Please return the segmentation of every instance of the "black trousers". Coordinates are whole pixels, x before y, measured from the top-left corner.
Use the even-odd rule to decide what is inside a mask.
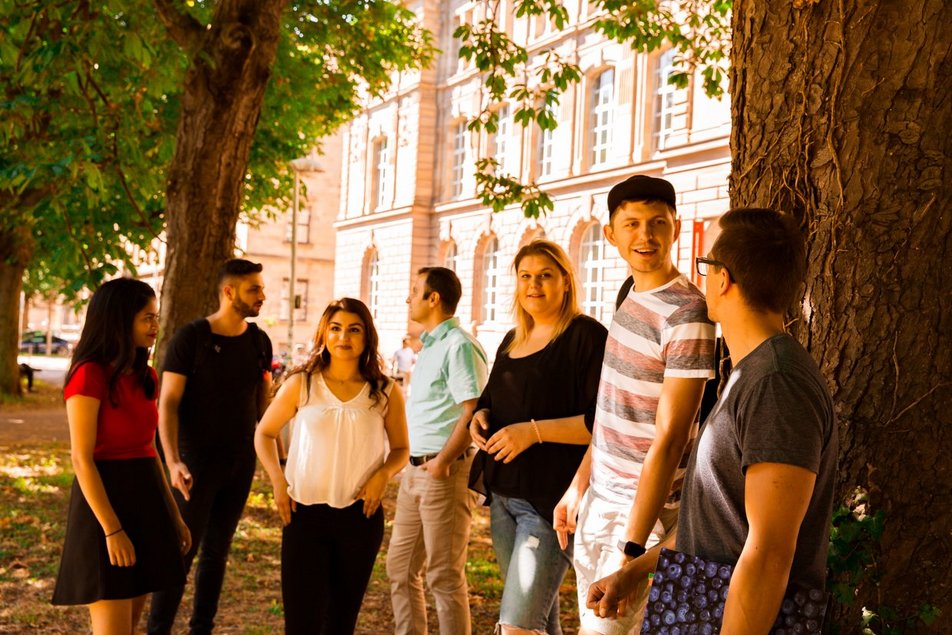
[[[283,599],[285,616],[285,631],[287,635],[341,635],[354,633],[362,600],[371,576],[375,560],[381,546],[384,530],[384,514],[381,506],[371,518],[365,518],[362,509],[364,501],[358,501],[349,507],[340,510],[323,504],[309,506],[298,504],[289,524],[283,530],[281,562]]]
[[[247,500],[256,464],[253,448],[248,447],[236,452],[218,451],[212,456],[183,453],[182,458],[194,478],[189,501],[185,501],[177,490],[172,490],[183,518],[191,532],[192,547],[185,557],[185,567],[187,572],[200,548],[195,576],[195,589],[193,610],[189,625],[191,635],[204,635],[212,632],[222,587],[231,542]],[[166,635],[171,632],[184,591],[184,585],[153,594],[148,622],[148,634],[153,635]]]

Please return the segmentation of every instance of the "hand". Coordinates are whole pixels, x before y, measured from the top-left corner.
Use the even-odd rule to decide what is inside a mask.
[[[450,477],[450,464],[442,460],[440,455],[423,464],[421,468],[427,472],[430,476],[439,480],[444,480]]]
[[[109,556],[110,564],[114,566],[126,567],[130,567],[134,565],[136,561],[135,550],[128,536],[124,530],[121,530],[106,537],[106,544]]]
[[[192,476],[185,463],[180,461],[167,463],[170,481],[172,487],[178,490],[186,501],[190,500],[190,490],[192,486]]]
[[[576,529],[577,516],[580,500],[580,494],[574,486],[570,486],[566,491],[554,509],[553,514],[553,527],[557,534],[560,547],[563,551],[567,548],[569,534],[575,533]]]
[[[537,437],[531,423],[526,422],[509,425],[496,432],[486,443],[485,449],[488,454],[495,454],[495,460],[509,463],[525,450],[537,441]]]
[[[190,531],[181,516],[177,516],[175,523],[176,525],[176,530],[179,540],[181,553],[184,555],[188,552],[191,546],[191,536]]]
[[[290,498],[287,490],[288,488],[287,482],[284,482],[282,486],[276,486],[274,489],[274,497],[276,508],[284,526],[290,524],[292,511],[296,511],[296,501]]]
[[[586,605],[599,617],[611,619],[625,615],[628,605],[643,593],[648,581],[647,574],[641,572],[634,564],[622,568],[610,575],[595,582],[589,587]]]
[[[387,476],[382,470],[378,470],[370,477],[357,494],[357,499],[364,500],[363,511],[366,517],[369,518],[375,513],[379,506],[388,480]]]
[[[469,429],[472,439],[479,449],[486,451],[486,439],[484,435],[488,434],[489,426],[488,409],[481,409],[474,414],[470,422]]]

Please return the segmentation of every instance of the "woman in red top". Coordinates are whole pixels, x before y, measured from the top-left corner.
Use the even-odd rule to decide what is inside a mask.
[[[52,604],[88,604],[94,634],[133,634],[148,593],[185,582],[181,556],[190,546],[190,535],[175,506],[153,445],[158,418],[156,405],[157,377],[147,360],[159,326],[155,291],[142,281],[124,278],[107,282],[92,296],[82,334],[73,355],[64,388],[71,441],[71,457],[76,478],[72,488],[64,549]]]

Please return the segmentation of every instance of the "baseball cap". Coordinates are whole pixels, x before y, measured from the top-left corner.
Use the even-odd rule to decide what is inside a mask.
[[[663,201],[676,211],[676,197],[674,188],[671,183],[664,179],[637,174],[613,186],[608,194],[607,203],[610,215],[614,214],[615,210],[622,202],[630,200],[636,201],[655,200]]]

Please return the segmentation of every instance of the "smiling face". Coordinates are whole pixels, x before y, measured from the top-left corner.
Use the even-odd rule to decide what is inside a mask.
[[[567,290],[568,280],[553,260],[543,255],[528,255],[521,259],[516,265],[517,283],[516,295],[520,306],[536,321],[559,317]]]
[[[671,248],[680,230],[680,222],[664,202],[642,202],[626,201],[619,205],[612,217],[611,221],[604,229],[607,240],[618,249],[620,255],[629,265],[636,281],[636,287],[640,290],[649,290],[667,282],[678,273],[671,259]]]
[[[330,318],[324,336],[324,345],[332,359],[346,360],[359,359],[365,348],[366,344],[365,326],[359,315],[342,310],[337,312]]]
[[[136,314],[133,320],[132,331],[133,343],[135,347],[149,349],[154,345],[157,335],[159,327],[159,317],[156,298],[149,299],[145,307]]]

